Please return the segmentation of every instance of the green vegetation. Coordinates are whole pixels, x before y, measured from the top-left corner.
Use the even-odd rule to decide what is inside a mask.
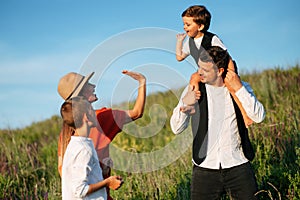
[[[264,105],[267,112],[266,118],[263,123],[252,125],[249,130],[252,143],[256,150],[256,157],[252,163],[255,170],[260,191],[258,195],[260,199],[300,199],[300,133],[299,129],[300,109],[300,69],[298,65],[288,69],[274,69],[242,76],[242,80],[250,83],[257,97]],[[35,123],[23,129],[11,130],[0,130],[0,199],[61,199],[60,178],[57,171],[57,140],[61,124],[61,120],[57,115],[50,119],[42,122]],[[191,148],[183,152],[178,149],[173,150],[168,156],[177,160],[153,171],[141,172],[114,170],[112,174],[120,174],[125,180],[124,185],[117,191],[112,191],[112,195],[116,199],[189,199],[189,191],[192,167],[191,158]],[[170,130],[169,119],[176,104],[181,90],[161,92],[147,96],[147,104],[144,117],[134,123],[126,125],[124,132],[118,135],[113,142],[113,146],[128,152],[141,153],[149,153],[164,149],[177,138]],[[187,129],[183,136],[190,140],[192,139]],[[148,164],[155,166],[160,165],[151,159]],[[130,156],[123,164],[132,162]],[[119,160],[118,155],[113,155],[115,164],[117,163],[115,157]],[[137,163],[137,168],[144,163]],[[190,144],[179,144],[183,146]],[[129,105],[119,105],[124,107]],[[139,127],[149,127],[145,129]]]

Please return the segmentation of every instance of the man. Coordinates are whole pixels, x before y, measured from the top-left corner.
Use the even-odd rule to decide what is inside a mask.
[[[254,158],[254,153],[248,135],[248,131],[243,120],[241,112],[234,99],[231,95],[227,87],[231,87],[230,90],[235,92],[235,94],[241,103],[250,119],[259,124],[265,118],[265,111],[263,106],[256,98],[249,84],[241,82],[237,74],[228,68],[228,64],[230,57],[226,50],[219,47],[214,46],[205,51],[201,51],[198,66],[198,71],[201,81],[199,84],[200,91],[194,91],[194,88],[190,86],[186,87],[182,94],[179,102],[174,110],[170,121],[172,130],[175,134],[179,134],[186,129],[191,118],[193,137],[193,170],[191,188],[191,199],[218,199],[224,191],[234,199],[255,199],[254,195],[257,190],[257,186],[254,173],[249,162]],[[225,88],[225,81],[227,86]]]
[[[86,99],[85,97],[77,96],[65,101],[61,107],[61,115],[64,122],[74,129],[74,134],[68,138],[70,141],[67,147],[64,155],[62,171],[62,199],[107,199],[106,187],[116,190],[122,185],[122,178],[119,176],[112,176],[103,180],[102,172],[92,140],[88,138],[91,127],[95,127],[97,124],[97,119],[94,111],[90,103]]]
[[[103,173],[103,177],[106,178],[110,176],[110,170],[112,162],[109,156],[109,144],[119,132],[121,132],[124,124],[131,122],[141,117],[142,117],[145,105],[146,91],[146,78],[142,74],[125,70],[122,73],[138,81],[139,84],[138,93],[133,109],[124,111],[125,110],[115,110],[108,108],[103,108],[95,110],[96,115],[98,122],[97,127],[92,128],[89,136],[93,141]],[[84,96],[90,103],[97,101],[98,99],[95,93],[95,85],[88,82],[94,73],[92,73],[85,77],[77,73],[71,72],[61,78],[58,85],[58,92],[63,99],[66,100],[76,96]],[[61,171],[63,154],[69,141],[66,139],[70,136],[60,134],[58,145],[58,169],[61,176]],[[72,129],[64,123],[62,132],[72,134]],[[108,199],[112,199],[109,194],[109,188],[107,188],[108,194]]]

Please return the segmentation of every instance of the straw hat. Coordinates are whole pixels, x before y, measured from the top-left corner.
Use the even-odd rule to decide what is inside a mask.
[[[58,85],[58,92],[63,99],[66,100],[79,95],[80,92],[84,86],[89,80],[93,75],[95,73],[93,72],[87,76],[83,76],[79,74],[74,72],[70,72],[61,78]]]

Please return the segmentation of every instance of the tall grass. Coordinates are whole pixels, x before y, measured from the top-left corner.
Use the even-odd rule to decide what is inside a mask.
[[[0,153],[0,199],[55,199],[60,197],[60,179],[57,170],[57,139],[60,128],[60,118],[55,116],[50,119],[43,122],[35,123],[28,127],[23,129],[11,130],[1,130],[0,135],[1,136],[0,145],[1,152]]]
[[[300,81],[299,65],[287,70],[282,70],[278,68],[274,70],[268,70],[258,74],[254,74],[250,76],[243,77],[243,80],[250,82],[257,96],[265,106],[267,113],[266,118],[263,123],[258,126],[251,126],[250,133],[252,137],[253,144],[257,151],[255,160],[253,162],[256,172],[256,174],[261,190],[273,191],[273,196],[279,197],[279,191],[283,199],[300,199],[300,133],[299,129],[300,107],[300,89],[299,85]]]
[[[264,105],[267,113],[266,118],[261,124],[252,125],[249,130],[253,145],[256,150],[256,157],[252,163],[255,171],[259,189],[258,198],[263,199],[300,199],[300,133],[299,129],[300,107],[300,69],[298,65],[288,69],[282,69],[278,68],[257,73],[243,75],[242,79],[250,83],[257,97]],[[0,199],[61,199],[61,187],[60,180],[57,170],[57,140],[61,124],[60,117],[55,116],[50,119],[42,122],[35,123],[23,129],[11,130],[0,130]],[[191,147],[182,153],[177,148],[167,156],[180,157],[162,168],[147,172],[138,172],[115,169],[112,173],[122,175],[126,183],[117,191],[111,191],[114,199],[189,199],[192,166],[191,159]],[[148,96],[144,117],[130,125],[126,125],[124,132],[119,134],[111,144],[120,149],[137,153],[146,153],[166,148],[168,144],[172,143],[177,137],[170,131],[169,119],[176,104],[181,90],[156,93]],[[191,140],[191,135],[187,133],[184,137]],[[139,128],[145,126],[151,127],[146,129]],[[124,108],[129,105],[119,105]],[[155,134],[150,130],[156,130]]]

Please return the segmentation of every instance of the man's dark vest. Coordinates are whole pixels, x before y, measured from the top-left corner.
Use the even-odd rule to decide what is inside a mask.
[[[194,59],[197,65],[198,65],[199,56],[201,51],[203,50],[207,50],[208,48],[212,46],[212,39],[215,34],[214,34],[210,32],[205,32],[202,40],[200,48],[198,49],[195,43],[194,38],[189,38],[189,43],[190,53],[191,55]]]
[[[199,86],[201,93],[201,97],[198,101],[199,110],[196,106],[196,113],[192,117],[192,121],[193,143],[193,161],[199,165],[205,160],[207,153],[207,141],[208,119],[208,111],[207,96],[205,84],[199,82]],[[252,161],[254,157],[254,153],[253,148],[250,142],[248,134],[248,130],[245,126],[244,122],[243,117],[240,110],[231,95],[237,120],[237,124],[241,141],[243,152],[245,156],[248,160]]]

